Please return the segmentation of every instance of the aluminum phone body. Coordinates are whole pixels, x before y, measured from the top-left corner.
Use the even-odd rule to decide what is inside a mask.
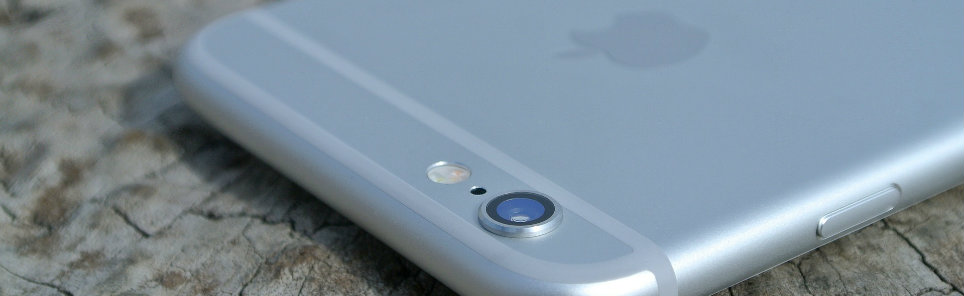
[[[961,1],[687,3],[683,2],[571,3],[499,2],[449,3],[291,1],[278,3],[226,17],[200,32],[183,50],[175,76],[189,104],[221,130],[455,290],[465,294],[519,294],[694,295],[715,292],[964,182],[964,33]],[[520,190],[541,192],[559,202],[565,214],[560,228],[537,238],[505,238],[487,232],[478,224],[478,206],[498,194]],[[473,170],[469,181],[448,185],[429,182],[424,168],[438,161],[458,162]],[[621,50],[648,42],[682,47],[649,63],[622,56]],[[634,45],[581,42],[607,33],[643,41]],[[625,25],[643,25],[651,36],[635,36]],[[692,32],[697,44],[665,41]],[[469,194],[470,186],[486,187],[487,195]]]

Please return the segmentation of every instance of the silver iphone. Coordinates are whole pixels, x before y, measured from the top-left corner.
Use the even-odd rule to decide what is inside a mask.
[[[964,182],[964,1],[903,1],[631,2],[485,1],[467,2],[287,1],[236,14],[211,24],[183,49],[175,77],[190,104],[211,123],[460,294],[698,295],[722,289]]]

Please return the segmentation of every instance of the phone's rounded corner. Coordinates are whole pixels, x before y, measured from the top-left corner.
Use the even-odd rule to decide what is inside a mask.
[[[203,60],[211,55],[206,52],[204,45],[204,39],[215,24],[209,24],[196,33],[183,45],[179,49],[175,56],[174,61],[171,66],[172,73],[172,77],[175,87],[183,93],[187,94],[194,93],[198,86],[199,80],[206,78],[211,74],[203,70],[202,64],[207,62]],[[190,101],[192,96],[189,95],[184,98]]]
[[[558,284],[560,289],[564,289],[568,294],[575,295],[643,295],[647,296],[668,295],[676,295],[673,293],[666,293],[664,284],[664,293],[661,295],[660,286],[653,271],[647,270],[641,270],[641,271],[617,278],[593,282],[566,284]]]
[[[196,32],[179,48],[175,54],[172,66],[172,74],[175,80],[176,85],[180,88],[186,83],[190,83],[200,75],[206,76],[217,75],[217,73],[210,73],[210,67],[204,67],[212,62],[211,59],[216,59],[218,55],[211,52],[209,44],[214,37],[220,34],[229,34],[231,29],[242,23],[248,22],[245,16],[255,11],[264,8],[254,8],[233,13],[223,16],[204,26]]]
[[[460,293],[470,295],[634,295],[657,296],[676,295],[676,289],[670,289],[669,283],[659,284],[655,274],[649,269],[641,269],[636,272],[616,277],[585,281],[559,280],[536,277],[519,273],[495,264],[497,267],[471,269],[474,274],[455,276],[450,273],[435,275],[445,282],[451,284],[453,289]],[[470,282],[462,281],[471,277]]]
[[[674,270],[666,270],[662,263],[647,254],[637,253],[607,261],[583,264],[565,264],[540,262],[537,258],[531,258],[531,263],[540,268],[522,268],[510,262],[530,261],[510,256],[503,258],[488,258],[468,248],[461,248],[453,260],[443,260],[452,266],[442,268],[445,272],[434,275],[460,293],[471,295],[647,295],[674,296],[679,294]],[[452,273],[453,269],[462,271]]]
[[[650,270],[643,270],[627,276],[606,281],[578,284],[572,290],[581,295],[675,295],[675,293],[665,293],[667,286],[663,286],[664,293],[660,294],[660,286],[654,273]]]

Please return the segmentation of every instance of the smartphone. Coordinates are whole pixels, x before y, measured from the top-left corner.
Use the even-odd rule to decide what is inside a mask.
[[[211,24],[184,47],[176,67],[176,79],[189,104],[216,127],[459,293],[474,295],[556,294],[623,295],[699,295],[718,291],[964,182],[964,1],[900,1],[865,3],[860,1],[770,2],[474,2],[286,1],[235,14]]]

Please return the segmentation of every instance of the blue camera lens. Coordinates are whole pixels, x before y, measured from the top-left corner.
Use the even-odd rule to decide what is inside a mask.
[[[499,203],[496,207],[497,214],[503,219],[517,223],[524,223],[541,218],[546,212],[545,206],[538,201],[528,198],[511,198]]]
[[[491,200],[484,205],[484,214],[496,222],[515,226],[536,225],[548,220],[556,211],[554,204],[550,199],[540,194],[529,192],[514,192],[501,195]]]
[[[495,234],[507,237],[519,238],[540,236],[552,231],[561,224],[562,216],[562,209],[552,200],[546,196],[538,193],[520,191],[500,195],[482,204],[479,209],[479,221],[482,227]]]

